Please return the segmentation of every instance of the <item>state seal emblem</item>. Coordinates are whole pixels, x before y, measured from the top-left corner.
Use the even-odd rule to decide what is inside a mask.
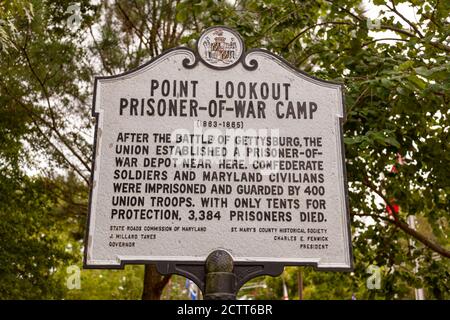
[[[232,30],[224,27],[214,27],[206,30],[201,36],[197,45],[197,50],[202,61],[212,67],[222,69],[234,66],[240,59],[244,50],[243,42],[239,35]]]

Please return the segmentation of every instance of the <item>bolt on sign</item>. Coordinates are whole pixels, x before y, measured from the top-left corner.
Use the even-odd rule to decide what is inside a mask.
[[[89,217],[85,251],[85,268],[115,268],[130,263],[171,262],[203,262],[212,251],[219,249],[228,251],[236,262],[277,262],[287,265],[314,265],[318,268],[348,270],[352,265],[342,127],[344,113],[342,85],[312,77],[298,70],[281,58],[266,50],[256,49],[246,51],[239,33],[225,27],[213,27],[204,31],[198,40],[195,51],[182,47],[169,50],[138,68],[115,76],[96,78],[93,111],[96,120],[95,152],[92,177]]]

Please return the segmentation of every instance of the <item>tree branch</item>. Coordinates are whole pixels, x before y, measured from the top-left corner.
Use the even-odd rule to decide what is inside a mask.
[[[31,120],[35,127],[39,133],[49,144],[62,158],[67,165],[71,168],[85,181],[88,186],[89,184],[89,178],[86,177],[77,166],[70,161],[66,156],[50,139],[47,134],[43,132],[38,123],[38,122],[46,122],[38,115],[31,109],[27,107],[25,103],[18,99],[10,93],[6,85],[1,82],[3,88],[11,99],[12,99],[20,106],[27,111],[28,116]]]
[[[392,205],[390,201],[384,196],[380,190],[378,190],[367,178],[363,180],[363,184],[382,198],[393,214],[393,219],[386,218],[379,216],[376,218],[382,219],[391,223],[395,225],[402,230],[407,234],[413,237],[423,244],[427,247],[445,257],[450,259],[450,251],[444,248],[438,244],[429,239],[424,235],[409,227],[408,224],[398,219],[398,218],[395,214],[395,209]]]
[[[423,35],[417,27],[417,26],[403,16],[396,8],[394,0],[391,0],[392,6],[393,7],[389,7],[389,5],[385,4],[385,6],[395,13],[403,20],[418,34],[420,38],[423,38]]]
[[[394,31],[400,34],[407,35],[405,36],[413,37],[418,39],[422,39],[415,34],[409,31],[403,29],[388,25],[381,25],[380,28],[380,30],[389,30]],[[429,45],[430,44],[435,47],[445,51],[450,52],[450,46],[448,46],[442,43],[440,43],[433,41],[429,41]]]
[[[113,74],[111,68],[107,65],[106,60],[103,55],[101,51],[97,41],[94,36],[91,25],[89,28],[90,34],[93,40],[94,46],[98,53],[100,57],[100,59],[102,63],[103,69],[104,69],[109,73],[107,74],[112,75]]]
[[[349,25],[353,26],[355,25],[349,22],[337,21],[330,21],[332,22],[328,22],[318,23],[309,27],[301,31],[292,39],[283,47],[283,50],[285,50],[295,41],[302,35],[308,31],[318,26],[325,25]]]
[[[401,41],[406,42],[410,41],[408,39],[394,38],[380,38],[364,43],[363,43],[361,47],[364,47],[376,42],[383,41],[388,41],[386,40],[393,41]]]
[[[148,38],[146,38],[143,32],[138,28],[136,26],[132,21],[128,15],[119,3],[117,3],[117,5],[120,11],[125,18],[130,24],[132,28],[133,29],[134,29],[136,33],[142,42],[144,42],[144,43],[149,41]],[[142,40],[144,39],[145,41]]]
[[[350,10],[336,4],[336,1],[331,0],[327,0],[325,1],[329,2],[332,6],[335,5],[341,10],[352,16],[352,17],[360,22],[365,20],[364,18],[360,17],[357,15],[351,12]]]
[[[38,118],[39,120],[33,117],[33,111],[28,108],[20,101],[14,98],[13,99],[20,104],[23,108],[29,112],[29,116],[36,128],[41,135],[49,144],[62,158],[66,163],[66,164],[74,170],[86,183],[89,186],[90,182],[89,178],[84,175],[78,167],[69,160],[66,156],[50,139],[42,130],[37,122],[37,121],[41,121],[39,116]]]
[[[50,101],[50,96],[45,85],[35,71],[32,65],[29,57],[25,47],[21,47],[22,50],[25,56],[28,65],[32,73],[40,85],[47,103],[48,110],[52,121],[51,126],[49,123],[45,123],[56,135],[62,143],[83,165],[90,172],[91,167],[66,140],[59,131],[57,127],[55,117]]]

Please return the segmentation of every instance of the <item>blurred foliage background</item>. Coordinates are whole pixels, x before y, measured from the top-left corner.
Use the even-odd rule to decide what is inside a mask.
[[[262,47],[282,56],[296,67],[320,78],[343,82],[346,88],[347,117],[344,124],[355,269],[352,273],[317,272],[308,267],[288,267],[280,278],[262,277],[247,283],[238,295],[250,299],[281,299],[287,293],[290,299],[299,299],[299,275],[303,281],[302,299],[414,299],[414,288],[423,288],[427,299],[450,299],[450,242],[449,238],[450,188],[449,92],[450,86],[449,1],[358,0],[314,1],[260,0],[213,1],[107,0],[103,1],[73,0],[0,0],[0,299],[138,299],[143,298],[184,299],[188,298],[184,277],[160,277],[151,266],[128,266],[123,270],[81,270],[81,289],[69,289],[67,285],[72,273],[66,268],[73,265],[81,268],[84,230],[86,220],[93,137],[93,119],[90,114],[94,75],[113,75],[138,66],[167,49],[181,45],[192,47],[203,29],[213,25],[224,25],[236,29],[243,37],[248,48]],[[381,289],[369,290],[367,267],[380,266]],[[415,216],[416,231],[406,223],[408,216]]]

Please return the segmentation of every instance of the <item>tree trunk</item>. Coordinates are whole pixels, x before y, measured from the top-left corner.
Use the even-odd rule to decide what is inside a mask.
[[[154,264],[145,265],[144,284],[143,289],[142,300],[160,300],[164,288],[170,279],[171,275],[166,275],[164,276],[158,273]]]

